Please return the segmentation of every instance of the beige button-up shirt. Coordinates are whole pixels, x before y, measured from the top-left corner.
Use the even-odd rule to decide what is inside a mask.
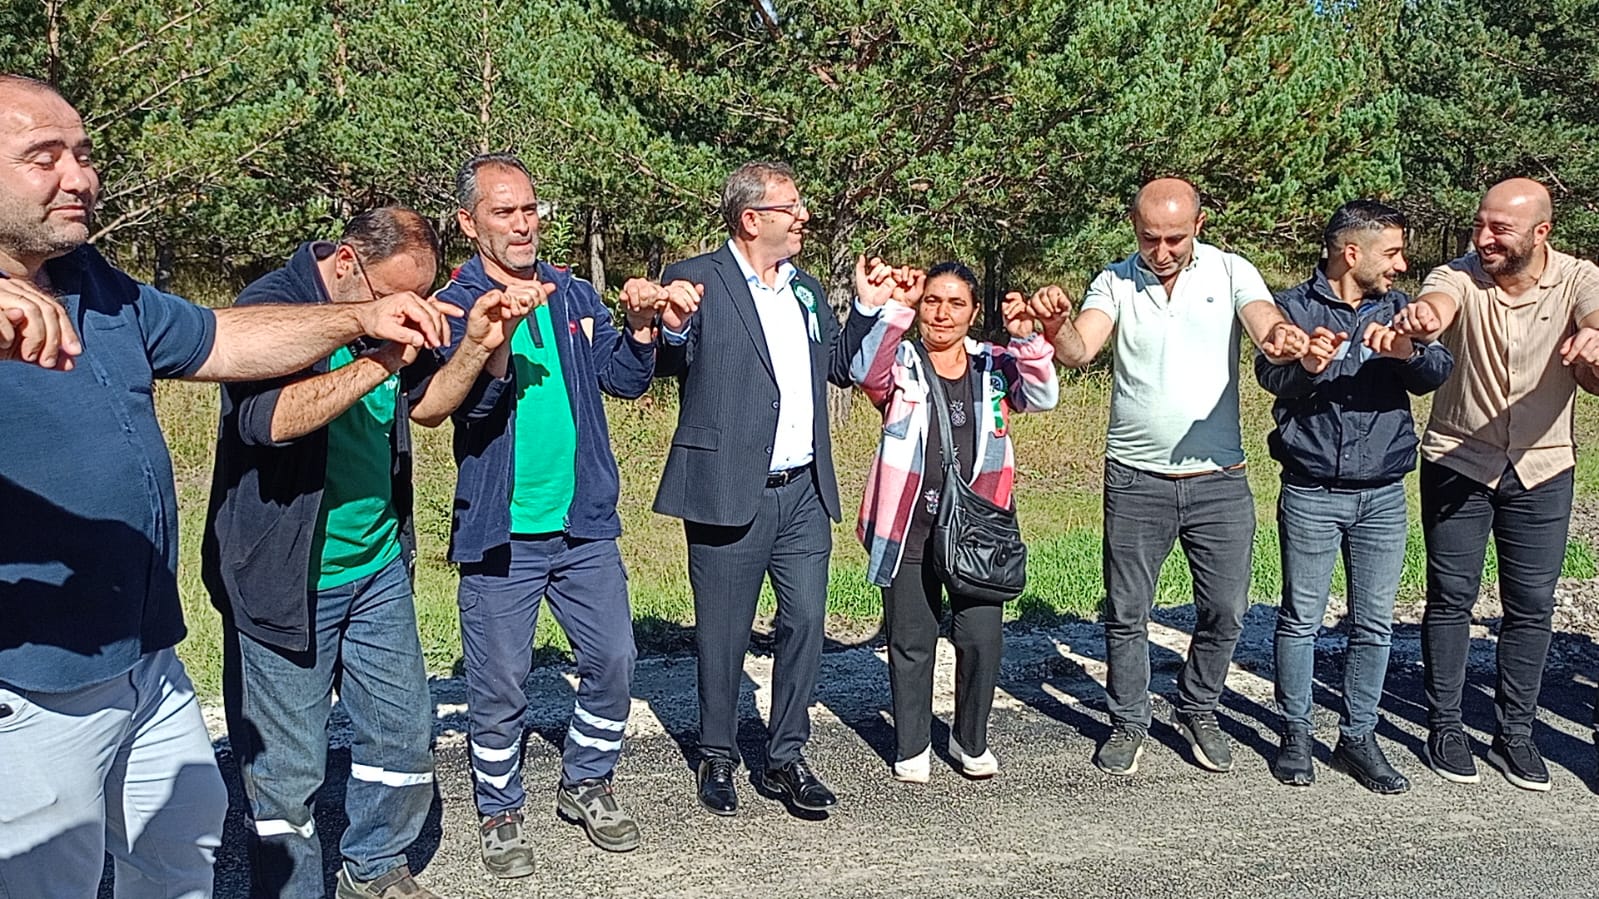
[[[1457,360],[1452,375],[1435,394],[1430,419],[1421,443],[1422,457],[1494,488],[1509,463],[1523,485],[1531,489],[1575,465],[1573,434],[1574,401],[1577,384],[1571,368],[1562,364],[1559,347],[1583,318],[1599,310],[1599,266],[1549,248],[1548,261],[1537,285],[1516,298],[1502,293],[1472,252],[1430,272],[1420,294],[1441,293],[1458,303],[1458,315],[1440,338]]]

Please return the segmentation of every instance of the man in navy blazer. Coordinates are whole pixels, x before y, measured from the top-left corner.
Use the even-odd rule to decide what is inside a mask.
[[[681,389],[680,415],[654,506],[656,512],[684,520],[695,609],[700,719],[699,801],[712,813],[735,814],[739,688],[762,578],[769,576],[777,599],[771,718],[762,786],[805,811],[826,811],[838,801],[801,755],[810,734],[809,711],[822,649],[833,522],[841,516],[828,424],[826,382],[848,387],[850,356],[870,327],[874,311],[858,306],[841,330],[819,281],[790,262],[801,249],[809,215],[788,165],[759,162],[742,165],[724,184],[720,209],[731,239],[719,250],[669,266],[661,283],[690,282],[703,291],[697,312],[681,321],[673,310],[664,313],[655,375],[678,377]]]

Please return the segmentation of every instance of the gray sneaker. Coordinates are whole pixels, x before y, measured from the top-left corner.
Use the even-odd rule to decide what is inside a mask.
[[[1142,752],[1145,735],[1143,731],[1116,724],[1105,743],[1101,744],[1094,758],[1095,764],[1106,773],[1118,776],[1127,776],[1136,773]]]
[[[370,881],[359,881],[352,876],[346,866],[341,865],[336,888],[336,899],[441,899],[436,894],[417,884],[407,866],[403,865]]]
[[[482,858],[485,868],[496,877],[507,879],[529,876],[535,871],[533,851],[526,839],[524,831],[524,816],[518,809],[491,816],[484,816],[481,821],[480,832]]]
[[[592,842],[601,849],[613,852],[623,852],[636,849],[640,843],[640,831],[635,820],[616,800],[609,780],[589,779],[570,787],[563,785],[557,792],[557,812],[560,817],[570,822],[582,825]]]
[[[1189,740],[1196,762],[1203,768],[1216,772],[1227,772],[1233,767],[1229,740],[1220,729],[1214,712],[1196,712],[1187,714],[1179,713],[1176,717],[1177,729]]]

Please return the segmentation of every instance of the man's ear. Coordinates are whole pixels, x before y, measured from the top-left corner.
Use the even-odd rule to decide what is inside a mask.
[[[465,209],[458,208],[456,215],[457,224],[465,237],[469,240],[475,241],[477,238],[477,229],[471,213]]]
[[[1200,211],[1195,221],[1194,233],[1196,237],[1200,234],[1207,219],[1204,211]]]

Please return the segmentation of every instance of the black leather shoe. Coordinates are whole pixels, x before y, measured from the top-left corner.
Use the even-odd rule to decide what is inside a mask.
[[[698,768],[698,800],[704,808],[717,815],[729,816],[737,813],[738,800],[734,779],[738,763],[732,758],[713,756],[702,759]]]
[[[1288,729],[1282,737],[1278,754],[1271,765],[1271,773],[1281,783],[1292,786],[1308,786],[1314,783],[1315,775],[1313,756],[1314,739],[1310,732],[1298,729]]]
[[[827,811],[837,805],[837,798],[829,788],[817,777],[802,757],[783,766],[769,767],[763,772],[761,785],[767,790],[781,795],[799,809],[816,812]]]
[[[1367,734],[1359,737],[1341,736],[1332,757],[1362,785],[1374,792],[1387,795],[1403,793],[1409,790],[1410,784],[1407,777],[1393,768],[1386,758],[1373,734]]]

